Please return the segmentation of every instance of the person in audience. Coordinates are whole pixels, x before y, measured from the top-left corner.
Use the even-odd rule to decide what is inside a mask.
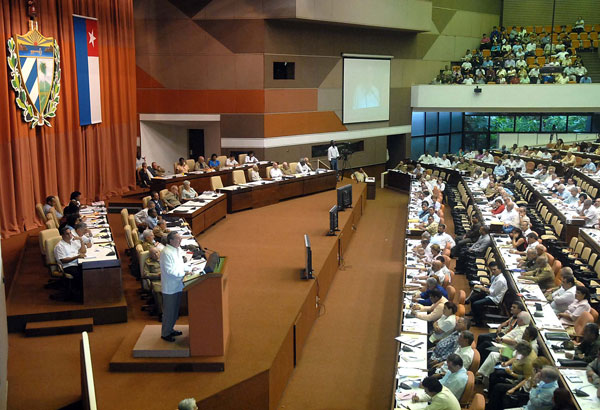
[[[248,164],[258,164],[259,162],[259,161],[255,156],[253,151],[249,151],[249,152],[245,158],[245,163]]]
[[[180,246],[182,238],[179,233],[173,231],[168,234],[167,240],[167,244],[163,249],[160,256],[161,281],[163,302],[163,311],[161,331],[161,338],[166,341],[171,342],[175,342],[175,337],[179,336],[183,333],[175,330],[174,327],[179,315],[179,308],[183,287],[183,278],[185,274],[184,256],[185,252]]]
[[[142,236],[143,241],[141,245],[144,251],[148,251],[156,246],[154,233],[151,229],[147,229],[143,231]]]
[[[575,300],[570,304],[565,312],[558,313],[557,315],[564,326],[572,326],[581,315],[585,312],[589,312],[591,308],[589,302],[590,291],[586,287],[582,286],[576,286]]]
[[[464,365],[463,360],[460,355],[453,353],[448,356],[446,362],[447,366],[447,370],[440,380],[440,383],[451,391],[459,401],[464,392],[468,379],[467,370]],[[415,399],[413,396],[413,402],[424,401],[428,400],[427,396],[422,396]]]
[[[590,173],[592,174],[597,172],[596,165],[595,165],[590,158],[586,158],[585,161],[585,163],[582,169],[584,173]]]
[[[205,171],[210,169],[209,165],[206,162],[204,156],[199,156],[195,164],[194,170],[197,171]]]
[[[283,162],[281,168],[283,175],[294,175],[293,170],[292,170],[287,162]]]
[[[363,168],[359,168],[359,170],[354,172],[352,175],[355,180],[360,183],[365,182],[365,181],[368,177],[367,173],[365,172]]]
[[[585,26],[583,17],[581,16],[580,15],[578,19],[577,19],[573,28],[573,32],[580,33],[584,31],[585,31],[584,25]]]
[[[178,187],[176,185],[172,185],[169,189],[169,191],[165,194],[164,199],[165,204],[167,208],[172,209],[173,209],[178,206],[181,205]]]
[[[83,208],[85,207],[81,205],[81,195],[82,195],[80,191],[73,191],[70,196],[70,204],[73,204],[77,206],[78,207]]]
[[[579,81],[580,84],[591,84],[593,82],[591,77],[588,75],[582,75]]]
[[[295,173],[298,174],[306,175],[309,174],[310,170],[310,169],[306,164],[304,160],[304,158],[300,158],[299,162],[297,163]]]
[[[572,152],[567,152],[566,156],[561,160],[561,162],[563,165],[572,167],[573,166],[576,164],[576,159]]]
[[[147,219],[149,210],[154,208],[155,204],[151,201],[148,201],[147,207],[142,209],[135,214],[134,218],[136,225],[140,231],[140,232],[144,232],[142,231],[147,228]]]
[[[183,187],[181,193],[181,198],[184,199],[192,199],[198,197],[198,194],[192,186],[191,188],[191,184],[189,180],[185,180],[183,183]]]
[[[257,165],[255,164],[254,164],[251,169],[251,180],[254,181],[258,181],[262,180],[262,179],[259,173],[259,169]]]
[[[492,245],[492,241],[489,232],[489,227],[482,225],[479,230],[480,235],[476,242],[464,249],[467,249],[459,255],[457,260],[456,267],[456,272],[466,273],[469,257],[477,257],[483,255],[487,249]]]
[[[434,343],[448,336],[455,328],[457,307],[453,302],[447,302],[444,304],[442,316],[438,320],[433,323],[433,331],[429,338],[430,343]]]
[[[492,204],[492,209],[491,213],[494,215],[498,215],[502,214],[503,211],[504,213],[505,207],[504,202],[502,198],[496,198]],[[495,192],[493,192],[491,196],[495,196]]]
[[[270,169],[269,174],[270,178],[275,179],[280,179],[283,177],[283,173],[281,169],[280,170],[279,165],[277,162],[273,162],[272,168]]]
[[[188,398],[179,402],[177,410],[198,410],[197,401],[193,398]]]
[[[552,292],[546,292],[547,301],[551,302],[551,306],[555,313],[565,312],[570,304],[575,300],[575,295],[576,289],[575,280],[570,267],[563,267],[561,271],[562,278],[560,287]]]
[[[425,247],[423,250],[423,255],[419,255],[420,261],[427,266],[433,266],[435,261],[442,253],[439,245],[435,244],[430,244],[430,237],[428,237],[426,241],[422,241],[422,243]],[[440,277],[442,278],[442,284],[443,282],[443,274],[438,275],[431,275],[439,281]],[[438,265],[441,269],[443,266],[443,262],[442,264],[436,264],[436,268]],[[434,267],[431,271],[437,271]],[[424,233],[430,234],[426,230]]]
[[[558,387],[558,381],[560,375],[557,369],[551,366],[544,366],[538,376],[539,381],[536,386],[530,390],[528,403],[524,406],[524,410],[548,410],[552,409],[554,392]]]
[[[419,163],[424,164],[432,164],[433,162],[433,158],[429,153],[428,151],[424,151],[426,152],[420,156],[418,160]]]
[[[160,265],[160,250],[156,247],[148,247],[149,254],[144,263],[142,277],[143,279],[147,279],[153,282],[160,281],[161,276]]]
[[[167,227],[166,222],[167,221],[163,219],[159,219],[157,225],[154,227],[153,232],[156,240],[161,243],[165,244],[167,236],[170,231]]]
[[[82,288],[82,270],[81,265],[78,264],[78,259],[86,257],[86,247],[82,241],[73,239],[72,230],[65,226],[59,227],[59,233],[61,236],[61,241],[57,243],[54,249],[54,254],[56,261],[60,264],[65,275],[70,275],[66,278],[72,277],[75,289],[80,293]],[[74,296],[68,293],[67,298]]]
[[[500,159],[499,159],[493,171],[493,173],[497,179],[497,180],[501,180],[505,178],[507,171]]]
[[[503,231],[508,234],[515,228],[518,228],[520,224],[520,218],[517,210],[516,210],[513,202],[508,202],[505,206],[505,211],[501,214],[499,219],[503,224]]]
[[[154,203],[154,208],[155,208],[158,215],[162,215],[166,211],[166,207],[160,199],[159,194],[158,192],[154,191],[151,192],[151,197],[150,201]]]
[[[569,194],[566,199],[563,200],[564,203],[568,205],[573,205],[577,204],[579,200],[578,195],[579,195],[577,187],[571,187],[569,190]]]
[[[211,159],[210,159],[208,164],[210,168],[217,170],[219,170],[220,166],[221,166],[220,162],[217,158],[217,154],[215,153],[214,152],[211,156]]]
[[[473,213],[471,217],[471,226],[469,230],[462,236],[456,237],[456,244],[451,250],[451,257],[453,258],[458,256],[463,248],[477,241],[481,235],[480,230],[481,226],[477,213]]]
[[[522,380],[516,385],[507,390],[505,395],[499,399],[502,403],[495,403],[497,409],[505,409],[523,406],[529,401],[529,394],[532,388],[536,387],[539,381],[539,374],[544,366],[550,365],[550,361],[544,357],[537,357],[533,362],[533,375],[528,378]],[[496,387],[501,391],[503,390],[499,387]]]
[[[471,312],[474,322],[481,325],[483,320],[483,312],[486,305],[498,306],[503,299],[505,294],[508,289],[506,279],[499,268],[496,262],[489,262],[488,267],[490,272],[492,275],[490,287],[481,284],[475,285],[468,299],[471,305]]]
[[[438,224],[438,231],[436,235],[432,236],[431,240],[431,244],[438,244],[442,250],[447,248],[448,244],[451,247],[455,246],[455,241],[450,235],[446,233],[446,224]]]
[[[505,335],[514,329],[517,325],[518,319],[517,321],[518,314],[524,311],[524,307],[521,302],[516,301],[511,304],[510,311],[510,317],[505,321],[500,324],[494,333],[479,334],[477,341],[477,350],[481,351],[489,348],[493,345],[491,342]]]
[[[564,388],[558,388],[554,390],[552,400],[553,405],[551,410],[577,410],[573,402],[571,393],[568,389]]]
[[[228,167],[234,167],[239,165],[238,161],[236,160],[234,155],[233,154],[229,154],[231,155],[226,159],[225,165]]]
[[[139,170],[138,175],[138,180],[140,187],[145,188],[146,188],[150,187],[151,181],[153,177],[147,166],[147,162],[144,162]]]
[[[579,211],[579,215],[583,216],[585,221],[584,224],[585,227],[597,227],[599,218],[598,213],[594,207],[592,207],[592,203],[593,203],[591,199],[585,199],[583,207],[581,211]]]
[[[600,348],[597,352],[596,358],[587,365],[586,370],[586,375],[589,382],[596,386],[600,386]]]
[[[157,162],[152,162],[150,167],[149,170],[153,177],[159,177],[165,175],[166,173],[165,169],[160,166]]]
[[[432,290],[429,294],[432,304],[431,306],[426,306],[414,305],[411,310],[414,315],[418,318],[430,322],[434,322],[438,320],[443,314],[444,305],[448,301],[440,292],[436,290]]]
[[[469,330],[471,325],[469,319],[462,317],[457,317],[454,332],[442,339],[436,344],[428,361],[428,366],[431,375],[435,372],[441,375],[444,371],[445,361],[451,353],[459,354],[463,359],[463,363],[470,367],[474,353],[471,348],[474,338],[473,334]]]
[[[47,196],[43,208],[44,215],[46,215],[51,212],[53,212],[57,217],[59,220],[64,216],[59,212],[58,211],[58,206],[57,201],[55,196]]]
[[[436,379],[432,377],[426,377],[421,383],[423,387],[425,394],[430,397],[430,404],[424,410],[461,410],[461,408],[458,400],[451,390],[444,386]],[[413,401],[419,401],[418,395],[415,399],[413,396]]]
[[[81,222],[77,222],[74,227],[75,228],[72,232],[74,240],[79,240],[86,248],[90,248],[93,244],[93,236],[90,230],[85,223]]]
[[[446,299],[448,295],[446,289],[440,286],[439,282],[436,277],[430,277],[426,279],[426,287],[424,291],[419,294],[415,294],[412,300],[423,306],[431,306],[432,303],[429,295],[432,290],[437,289]]]
[[[525,251],[527,247],[526,238],[524,237],[520,228],[514,228],[512,232],[509,233],[510,238],[511,236],[512,244],[513,248],[520,252],[525,252]]]
[[[584,327],[583,334],[583,338],[581,342],[575,346],[575,349],[574,353],[566,352],[565,355],[568,359],[581,360],[590,363],[597,358],[600,347],[599,328],[596,323],[589,323]]]
[[[159,218],[157,212],[155,207],[148,209],[148,215],[146,218],[146,225],[150,230],[154,229],[154,228],[158,223]]]
[[[187,163],[183,157],[180,157],[176,166],[176,173],[179,174],[189,173],[189,168],[187,164]]]
[[[521,276],[518,279],[519,282],[530,282],[537,283],[543,291],[550,289],[554,284],[554,273],[552,269],[548,263],[548,259],[545,255],[543,256],[539,256],[536,261],[536,269],[531,271],[526,272]]]

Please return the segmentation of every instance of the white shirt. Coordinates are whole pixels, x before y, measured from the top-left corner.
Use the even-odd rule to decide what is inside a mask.
[[[329,146],[327,154],[329,162],[330,161],[333,159],[337,159],[339,156],[339,152],[337,146]]]
[[[280,168],[272,168],[270,171],[270,177],[274,179],[278,178],[282,178],[283,174]]]
[[[225,165],[229,167],[231,167],[239,165],[239,164],[235,159],[231,160],[232,159],[227,158],[225,162]]]
[[[442,250],[446,248],[447,244],[450,243],[451,247],[455,246],[455,241],[448,233],[444,232],[440,234],[439,233],[431,237],[430,243],[433,244],[438,244]]]
[[[245,158],[245,163],[248,164],[252,164],[257,163],[259,162],[257,158],[254,156],[247,155]]]
[[[514,208],[513,208],[511,212],[506,209],[501,213],[499,217],[500,221],[504,223],[505,224],[511,225],[515,227],[519,227],[520,225],[520,219],[518,211]]]
[[[259,172],[255,171],[256,170],[251,170],[251,177],[252,181],[259,181],[263,178],[261,178]]]
[[[450,160],[446,158],[447,159],[441,159],[439,165],[439,166],[448,168],[451,167],[451,162]]]
[[[490,292],[488,296],[495,304],[499,304],[502,300],[508,288],[507,284],[506,279],[502,273],[492,278],[490,289],[489,287]]]
[[[183,259],[185,252],[183,249],[174,247],[169,244],[162,250],[160,257],[161,278],[162,294],[174,294],[183,291],[183,284],[182,279],[185,275],[185,265]]]
[[[598,214],[594,206],[590,206],[589,208],[583,211],[583,215],[585,219],[585,227],[592,227],[598,224]]]
[[[424,154],[419,157],[418,162],[419,162],[423,164],[431,164],[433,160],[433,157],[430,155],[426,155]]]
[[[182,196],[181,194],[182,199],[189,199],[196,198],[198,195],[196,191],[191,187],[187,190],[184,188],[182,191]]]
[[[134,216],[135,221],[138,225],[143,223],[145,222],[147,217],[148,217],[148,208],[143,208],[143,209],[136,213]]]
[[[54,250],[54,254],[57,261],[63,268],[65,268],[78,265],[78,260],[76,259],[64,264],[60,262],[62,259],[69,258],[76,256],[79,254],[81,248],[81,244],[77,239],[72,239],[70,243],[68,243],[62,239],[55,247]]]
[[[483,178],[479,180],[478,184],[481,189],[484,190],[487,188],[490,182],[489,178]]]
[[[310,168],[305,164],[303,165],[302,163],[298,162],[296,168],[296,174],[307,174],[310,172]]]
[[[566,290],[561,286],[556,291],[552,293],[552,300],[551,307],[556,313],[560,313],[566,311],[568,307],[575,299],[576,286],[572,286],[572,287]]]
[[[488,162],[489,163],[494,162],[494,158],[492,154],[487,154],[483,159],[484,162]]]
[[[442,315],[442,317],[435,322],[438,326],[443,332],[441,333],[434,333],[430,336],[429,340],[432,342],[443,339],[444,338],[454,331],[454,329],[456,322],[456,316],[454,315],[448,316]]]

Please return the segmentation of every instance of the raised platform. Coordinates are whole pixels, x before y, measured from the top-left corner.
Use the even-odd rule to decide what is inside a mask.
[[[23,332],[28,322],[37,322],[89,318],[93,318],[94,325],[127,322],[127,305],[124,295],[118,302],[91,306],[84,305],[77,303],[51,300],[50,296],[57,291],[43,288],[49,278],[47,269],[43,263],[39,248],[38,236],[30,236],[27,241],[22,256],[22,261],[18,266],[7,300],[7,324],[9,332]]]

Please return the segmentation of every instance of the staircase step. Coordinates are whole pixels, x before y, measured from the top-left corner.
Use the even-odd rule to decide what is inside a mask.
[[[27,322],[25,329],[25,336],[29,337],[46,336],[79,333],[84,331],[91,332],[93,331],[93,318],[82,318],[63,320],[32,322]]]

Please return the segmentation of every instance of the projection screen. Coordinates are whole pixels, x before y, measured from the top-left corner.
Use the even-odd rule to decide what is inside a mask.
[[[345,57],[343,61],[343,123],[352,123],[382,121],[389,121],[390,72],[390,59],[358,58]]]

